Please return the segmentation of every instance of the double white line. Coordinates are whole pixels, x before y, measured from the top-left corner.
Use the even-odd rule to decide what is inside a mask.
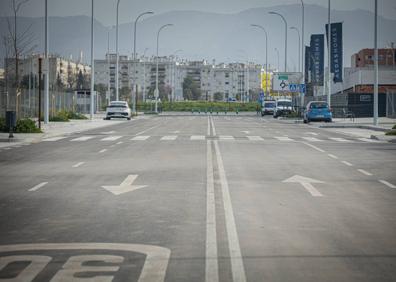
[[[244,282],[246,281],[246,277],[238,237],[229,189],[228,183],[221,154],[217,140],[213,141],[217,164],[219,172],[219,178],[224,209],[227,235],[233,281]],[[206,282],[212,281],[215,282],[219,281],[218,261],[217,242],[216,219],[215,197],[214,182],[212,144],[211,146],[212,141],[208,140],[207,143],[207,222],[206,226],[207,230],[206,235]],[[212,117],[208,117],[209,121],[208,119],[208,126],[211,124],[213,135],[217,135]],[[207,132],[210,132],[209,127]]]

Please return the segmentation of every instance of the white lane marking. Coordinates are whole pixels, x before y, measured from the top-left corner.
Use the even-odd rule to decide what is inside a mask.
[[[43,139],[44,142],[52,142],[60,140],[67,138],[68,137],[62,136],[60,137],[54,137]]]
[[[284,136],[275,136],[274,138],[280,141],[294,141],[294,140],[288,137]]]
[[[334,159],[338,159],[338,157],[332,154],[328,154],[329,157]]]
[[[176,140],[178,136],[174,135],[170,135],[168,136],[164,136],[159,140],[168,141],[172,141]]]
[[[242,132],[246,134],[246,135],[250,133],[250,131],[240,131]]]
[[[359,138],[357,139],[364,142],[375,143],[382,142],[377,140],[366,138]]]
[[[101,149],[103,150],[99,151],[99,153],[103,153],[107,151],[107,149]]]
[[[83,137],[79,137],[71,140],[71,141],[76,142],[80,142],[89,140],[94,138],[97,136],[81,136]]]
[[[320,152],[324,153],[325,151],[311,144],[305,142],[301,142],[304,144]]]
[[[233,281],[243,282],[246,281],[246,277],[243,262],[243,258],[241,253],[239,241],[232,205],[228,183],[217,139],[214,141],[217,163],[219,171],[219,177],[221,186],[224,209],[225,215],[226,227],[231,265]]]
[[[95,243],[63,243],[61,244],[49,243],[47,244],[27,244],[5,245],[0,245],[0,253],[22,252],[37,251],[82,250],[89,250],[96,251],[101,250],[122,252],[141,253],[147,256],[146,257],[138,281],[141,282],[164,282],[167,268],[171,252],[169,249],[162,247],[150,245],[130,244]],[[95,280],[95,278],[85,278],[93,281],[106,281],[109,279]],[[78,279],[83,281],[83,277]],[[74,277],[72,278],[76,279],[78,278]]]
[[[32,191],[30,192],[36,191],[41,188],[48,184],[48,182],[43,182],[29,189],[28,191]]]
[[[86,163],[84,162],[80,162],[72,166],[73,168],[77,168],[83,165],[84,164]]]
[[[208,115],[207,120],[207,136],[210,136],[211,134],[210,122],[210,118]]]
[[[335,138],[328,138],[331,140],[339,142],[354,142],[352,140],[348,140],[343,138],[333,137]]]
[[[181,132],[179,131],[174,131],[169,133],[178,134]]]
[[[368,176],[372,176],[374,174],[370,174],[372,173],[366,171],[362,169],[357,169],[359,172],[363,174]]]
[[[117,131],[109,131],[105,132],[101,132],[101,134],[108,135],[113,134]]]
[[[324,183],[322,181],[306,177],[298,175],[295,175],[283,181],[285,183],[300,183],[312,196],[317,197],[322,197],[323,195],[310,183]]]
[[[318,136],[318,133],[312,132],[305,132],[305,134],[310,134],[311,135]]]
[[[342,163],[348,166],[354,166],[352,164],[346,161],[342,161]]]
[[[216,217],[214,183],[213,158],[211,142],[209,139],[207,142],[207,189],[206,218],[206,249],[205,264],[206,268],[205,273],[205,282],[216,282],[219,280],[218,265],[217,235],[216,230]]]
[[[123,141],[120,141],[115,144],[117,145],[123,144]]]
[[[220,135],[219,138],[219,140],[234,140],[236,139],[232,136],[224,135]]]
[[[152,127],[142,131],[136,134],[135,136],[137,136],[147,132],[147,131],[151,130],[160,126],[162,124],[157,124],[159,125],[156,125]]]
[[[247,136],[247,138],[251,141],[263,141],[264,139],[262,137],[258,136]]]
[[[389,182],[384,180],[380,180],[378,181],[385,185],[391,188],[394,188],[395,190],[396,186]]]
[[[106,137],[102,139],[100,140],[102,141],[115,141],[123,137],[124,136],[108,136],[110,137]]]
[[[133,191],[147,187],[147,185],[133,185],[134,181],[138,178],[138,175],[128,175],[125,179],[120,185],[102,186],[104,189],[112,193],[117,196],[119,195]]]
[[[190,137],[190,140],[205,140],[205,136],[203,135],[194,135]]]
[[[211,119],[212,130],[213,136],[216,136],[216,130],[214,125],[214,121],[211,115],[210,119]]]
[[[3,148],[3,150],[8,150],[13,149],[9,147],[5,147],[7,148]]]
[[[149,137],[150,139],[150,136],[146,136],[140,135],[141,136],[136,136],[131,139],[133,141],[143,141],[148,139]]]
[[[319,139],[318,139],[314,137],[302,137],[302,139],[304,139],[308,141],[315,142],[319,142],[324,141]]]

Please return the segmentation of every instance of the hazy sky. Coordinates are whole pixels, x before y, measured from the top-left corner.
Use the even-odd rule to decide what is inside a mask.
[[[152,10],[158,14],[174,10],[194,10],[221,13],[236,13],[250,8],[259,7],[265,7],[286,4],[295,4],[301,2],[298,0],[121,0],[120,5],[120,23],[130,22],[142,11]],[[54,16],[90,15],[91,0],[48,0],[49,4],[49,15]],[[112,25],[115,21],[115,14],[116,0],[95,0],[95,18],[105,25]],[[332,8],[339,10],[351,10],[356,9],[373,10],[373,6],[374,0],[331,0]],[[44,0],[31,0],[21,8],[20,16],[39,17],[44,16]],[[396,0],[379,0],[379,14],[387,18],[396,19]],[[11,0],[0,0],[0,16],[9,15]],[[327,0],[304,0],[304,3],[311,4],[315,4],[327,7]]]

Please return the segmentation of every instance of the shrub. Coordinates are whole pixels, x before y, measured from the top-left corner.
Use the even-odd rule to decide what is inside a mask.
[[[17,121],[16,126],[14,132],[19,133],[41,133],[42,131],[38,128],[33,120],[26,118],[28,119],[20,119]]]
[[[396,125],[395,125],[391,128],[394,129],[396,130]]]
[[[395,136],[396,134],[396,129],[393,129],[389,131],[386,133],[386,135],[391,136]]]
[[[6,127],[5,118],[0,118],[0,132],[6,132]]]
[[[67,117],[70,119],[84,120],[88,118],[85,115],[71,111],[67,111],[69,112],[66,112]]]
[[[49,118],[49,121],[54,122],[68,122],[69,120],[68,112],[64,111],[59,111],[57,114]]]

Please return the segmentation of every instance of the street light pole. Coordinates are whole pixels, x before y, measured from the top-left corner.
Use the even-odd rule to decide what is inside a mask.
[[[136,51],[137,24],[138,21],[142,16],[150,14],[154,14],[154,12],[150,11],[147,12],[144,12],[139,15],[138,16],[136,19],[134,23],[134,44],[133,57],[134,63],[135,69],[134,67],[134,72],[133,76],[137,75],[136,74],[137,61],[136,63],[137,56]],[[138,86],[136,82],[135,85],[135,96],[132,95],[133,107],[132,111],[135,113],[136,113],[136,107],[138,99]],[[132,86],[132,94],[133,92],[133,84]]]
[[[116,95],[116,99],[118,102],[119,98],[119,56],[118,41],[118,37],[119,15],[119,6],[120,0],[117,0],[116,17],[116,71],[115,75],[116,75],[115,81]]]
[[[328,24],[327,35],[328,55],[328,89],[327,102],[330,108],[331,104],[331,0],[328,0]]]
[[[143,56],[143,92],[142,94],[143,102],[145,102],[146,83],[146,62],[145,64],[146,60],[145,57],[146,53],[149,48],[145,48]]]
[[[281,17],[285,24],[285,61],[284,72],[287,72],[287,33],[288,27],[287,22],[284,16],[279,13],[271,11],[271,12],[268,13],[271,14],[277,15]]]
[[[45,68],[44,95],[44,123],[47,124],[49,123],[49,60],[48,51],[49,47],[48,28],[48,0],[45,0]],[[41,117],[38,118],[41,119]]]
[[[293,26],[294,27],[290,27],[291,30],[296,30],[296,31],[298,35],[298,43],[299,41],[298,48],[298,69],[300,72],[301,66],[300,62],[301,58],[300,54],[301,48],[301,40],[300,33],[299,29]]]
[[[90,100],[90,119],[93,120],[94,116],[94,103],[95,99],[94,94],[94,49],[94,0],[92,0],[91,3],[91,75]]]
[[[157,40],[156,65],[156,79],[155,98],[155,112],[158,113],[158,106],[159,90],[158,71],[159,73],[158,67],[159,69],[159,40],[160,32],[165,28],[171,26],[173,26],[173,24],[166,24],[162,26],[161,26],[157,33]]]
[[[301,64],[302,80],[302,84],[305,84],[305,55],[304,57],[305,51],[304,35],[305,21],[305,8],[303,0],[299,0],[301,1],[302,11],[302,18],[301,29],[302,33],[301,40]],[[302,90],[301,93],[301,107],[305,106],[304,105],[304,94],[305,94]]]
[[[268,35],[266,30],[263,26],[254,24],[251,24],[252,27],[256,27],[259,28],[264,31],[265,35],[266,43],[266,48],[265,57],[266,57],[265,61],[266,83],[266,96],[268,96]],[[278,69],[279,67],[279,53],[278,55]]]
[[[374,106],[373,113],[374,113],[373,118],[373,122],[374,126],[378,126],[378,33],[378,0],[375,0],[375,9],[374,30],[374,94],[373,92],[374,97],[373,102]]]

